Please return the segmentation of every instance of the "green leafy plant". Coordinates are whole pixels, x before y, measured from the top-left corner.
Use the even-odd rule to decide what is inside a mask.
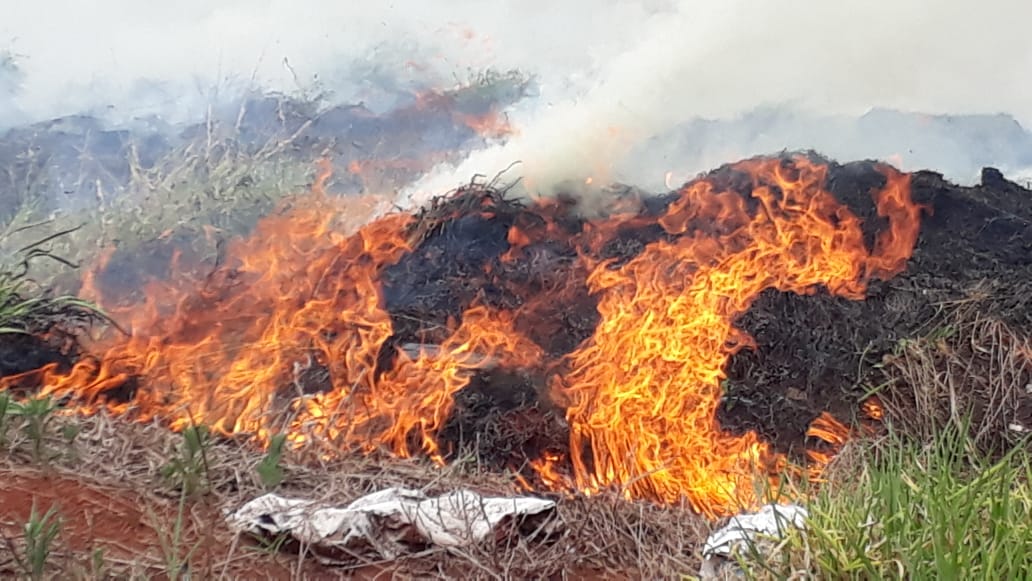
[[[32,456],[35,462],[47,462],[50,458],[46,446],[48,429],[53,417],[53,412],[59,407],[48,397],[31,399],[24,401],[17,401],[9,394],[0,392],[0,444],[5,444],[7,435],[12,427],[19,426],[22,432],[30,442]]]
[[[56,507],[51,506],[46,513],[40,515],[34,503],[31,511],[29,520],[24,527],[25,555],[25,572],[33,581],[43,579],[46,565],[53,549],[53,544],[61,529]]]
[[[162,467],[161,472],[162,476],[183,492],[187,496],[192,496],[203,490],[208,473],[207,450],[211,441],[209,431],[206,426],[190,426],[182,432],[183,439],[178,455]]]
[[[49,459],[47,454],[45,445],[48,426],[58,406],[48,397],[31,399],[19,405],[18,410],[24,420],[23,429],[30,442],[33,459],[37,462],[44,462]]]
[[[35,398],[23,401],[16,400],[10,393],[0,392],[0,447],[8,446],[8,437],[12,430],[19,432],[29,441],[31,454],[34,461],[40,463],[48,463],[62,452],[48,448],[48,443],[54,440],[53,436],[59,435],[67,449],[66,453],[70,455],[74,454],[73,445],[82,427],[76,422],[63,423],[57,431],[51,428],[56,411],[61,407],[49,397]]]
[[[286,439],[286,434],[275,434],[271,439],[267,452],[256,468],[256,470],[263,485],[268,489],[274,488],[280,484],[284,477],[284,471],[281,465],[281,461]]]

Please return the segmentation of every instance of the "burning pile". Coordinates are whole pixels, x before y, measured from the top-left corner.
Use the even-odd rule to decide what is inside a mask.
[[[918,239],[921,207],[911,200],[910,177],[886,166],[874,166],[866,204],[844,204],[827,190],[828,166],[812,155],[743,160],[659,198],[625,196],[611,215],[596,220],[580,217],[573,199],[540,200],[525,206],[490,188],[472,185],[416,214],[391,213],[351,230],[341,220],[360,222],[379,211],[369,199],[327,196],[320,185],[262,221],[250,237],[229,244],[214,271],[172,261],[179,278],[152,281],[136,296],[106,282],[103,262],[86,278],[84,291],[133,330],[67,368],[56,364],[1,380],[6,389],[30,389],[71,400],[86,414],[102,408],[144,420],[162,419],[175,428],[204,423],[217,433],[267,442],[277,432],[323,456],[384,450],[397,456],[425,455],[444,462],[486,419],[477,406],[487,404],[493,421],[510,421],[513,436],[498,463],[527,473],[536,487],[591,492],[614,486],[630,498],[689,502],[699,512],[717,516],[756,502],[756,474],[772,477],[789,466],[786,457],[750,430],[732,434],[716,420],[729,358],[755,343],[736,323],[765,290],[813,295],[819,289],[847,299],[863,299],[869,283],[901,273]],[[828,441],[842,438],[846,428],[825,413],[810,432]]]

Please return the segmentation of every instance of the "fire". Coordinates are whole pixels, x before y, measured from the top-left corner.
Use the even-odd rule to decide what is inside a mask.
[[[132,336],[111,346],[100,358],[84,358],[67,374],[58,374],[52,365],[33,373],[43,385],[41,395],[73,396],[92,412],[101,401],[115,413],[130,413],[143,421],[161,417],[177,429],[196,423],[208,425],[214,432],[225,435],[252,434],[263,443],[270,434],[269,414],[281,405],[284,389],[291,386],[289,371],[299,359],[325,366],[342,385],[352,385],[376,360],[376,342],[385,340],[391,333],[389,318],[376,301],[375,270],[400,257],[408,248],[401,231],[409,217],[395,215],[371,223],[349,237],[335,230],[348,215],[375,211],[363,198],[331,199],[321,192],[329,173],[324,170],[311,197],[296,208],[288,200],[281,213],[262,221],[254,235],[230,247],[231,263],[200,281],[181,281],[181,287],[197,284],[191,293],[173,285],[151,284],[146,291],[147,303],[130,310],[106,304],[101,296],[99,303],[118,315],[128,313]],[[6,384],[23,384],[27,378],[7,378]],[[146,378],[146,385],[134,385],[135,378]]]
[[[533,471],[537,473],[544,485],[553,490],[568,490],[573,488],[572,484],[566,476],[561,472],[560,467],[564,460],[564,456],[560,453],[552,451],[546,451],[537,459],[531,460],[530,465]]]
[[[847,442],[849,434],[849,429],[829,413],[824,412],[813,421],[808,429],[807,434],[809,436],[817,438],[835,447],[840,447]]]
[[[457,121],[473,130],[476,134],[489,139],[497,139],[509,136],[514,134],[514,129],[506,116],[494,110],[491,110],[487,112],[479,115],[472,115],[454,114]]]
[[[890,228],[879,236],[873,254],[866,251],[859,219],[822,188],[827,169],[799,158],[790,166],[773,159],[745,162],[738,166],[752,177],[752,212],[748,200],[732,191],[722,191],[707,180],[687,185],[659,222],[668,234],[681,235],[677,240],[653,243],[629,263],[614,269],[605,261],[597,266],[587,282],[599,294],[602,319],[593,337],[570,357],[570,372],[554,380],[555,394],[568,407],[574,467],[579,487],[595,483],[629,487],[633,496],[674,502],[684,496],[701,512],[718,515],[752,503],[754,469],[772,460],[770,449],[753,434],[738,436],[723,432],[715,421],[726,361],[733,353],[751,345],[751,339],[732,325],[764,289],[811,293],[820,285],[841,296],[860,299],[871,276],[888,277],[901,270],[917,238],[919,208],[909,203],[908,177],[887,170],[887,187],[875,196],[879,214],[887,218]]]
[[[553,356],[527,335],[529,327],[552,328],[532,318],[556,310],[550,303],[570,292],[570,280],[556,279],[505,308],[477,299],[445,323],[443,337],[428,344],[400,345],[394,342],[396,323],[385,305],[383,273],[420,245],[412,230],[416,217],[401,212],[371,219],[385,210],[374,198],[334,197],[322,193],[326,170],[310,196],[292,199],[260,224],[252,236],[229,244],[224,264],[213,272],[149,285],[145,303],[111,311],[133,330],[62,373],[52,366],[1,381],[0,388],[40,384],[43,394],[73,398],[84,414],[103,409],[144,420],[161,419],[175,429],[202,423],[221,435],[244,435],[263,445],[274,433],[285,433],[293,444],[327,457],[381,451],[403,457],[421,454],[443,463],[448,453],[438,438],[459,394],[479,371],[496,368],[537,370],[546,376],[548,397],[564,409],[569,429],[569,451],[531,450],[530,466],[545,489],[591,492],[613,487],[628,497],[673,503],[685,500],[701,513],[720,516],[757,502],[755,482],[784,467],[787,461],[754,433],[731,434],[715,420],[728,358],[754,343],[734,323],[766,289],[807,294],[823,287],[840,296],[861,300],[871,278],[889,278],[903,269],[916,241],[921,209],[910,200],[909,176],[884,166],[885,184],[872,198],[886,225],[868,250],[859,218],[824,189],[828,168],[798,155],[789,159],[758,159],[737,163],[733,169],[743,180],[734,189],[709,178],[690,182],[660,214],[632,213],[562,226],[560,201],[539,200],[504,231],[507,249],[483,268],[489,274],[526,257],[536,243],[574,247],[572,272],[584,275],[600,320],[589,337],[564,355]],[[623,230],[644,225],[657,233],[637,254],[621,262],[602,251]],[[821,416],[811,428],[812,434],[838,447],[849,431],[832,417]],[[495,210],[486,206],[466,210],[491,221]],[[93,274],[83,284],[106,304]],[[818,468],[829,458],[814,455]]]
[[[451,116],[454,123],[465,126],[481,137],[491,139],[496,139],[509,136],[517,132],[509,120],[507,115],[493,107],[478,113],[465,113],[458,111],[453,107],[455,100],[454,96],[432,90],[415,92],[415,111],[438,111],[445,112]]]
[[[878,421],[882,420],[884,416],[884,409],[880,401],[877,397],[872,396],[863,402],[862,406],[861,406],[864,413],[870,419]]]
[[[832,459],[837,452],[847,443],[851,436],[850,429],[827,412],[824,412],[811,422],[806,434],[809,437],[816,438],[825,444],[824,450],[811,449],[806,452],[814,464],[809,471],[810,480],[818,480],[823,469]]]
[[[374,366],[364,361],[351,367],[362,375],[350,386],[344,386],[306,401],[302,412],[292,425],[289,433],[328,447],[332,451],[354,446],[369,453],[384,446],[396,455],[408,458],[413,452],[411,437],[416,434],[419,448],[437,462],[443,462],[434,436],[450,412],[453,395],[468,384],[471,371],[485,366],[505,364],[528,367],[541,357],[540,348],[513,331],[510,315],[497,315],[480,306],[464,312],[462,325],[435,353],[421,352],[416,358],[400,351],[398,361],[389,373],[377,378],[370,372]]]

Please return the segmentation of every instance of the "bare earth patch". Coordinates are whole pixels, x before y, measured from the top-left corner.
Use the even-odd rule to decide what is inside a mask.
[[[48,564],[48,573],[60,579],[170,579],[170,564],[182,562],[178,578],[229,579],[499,579],[503,578],[604,579],[669,578],[698,571],[698,550],[712,526],[685,507],[662,507],[648,503],[627,501],[612,494],[572,498],[555,496],[566,533],[550,544],[507,542],[453,550],[431,549],[392,562],[372,561],[357,555],[353,566],[325,567],[295,546],[264,546],[254,539],[236,535],[226,526],[225,513],[266,492],[254,470],[264,456],[248,444],[214,439],[206,448],[207,465],[202,492],[185,499],[180,517],[181,493],[161,476],[162,467],[178,454],[184,437],[153,424],[139,424],[101,414],[93,417],[54,416],[45,445],[47,461],[43,465],[31,458],[29,441],[17,431],[9,433],[8,451],[0,462],[0,577],[23,574],[18,561],[24,554],[24,528],[34,508],[39,515],[55,506],[61,528]],[[285,496],[339,503],[391,486],[405,486],[438,493],[466,487],[488,494],[523,494],[513,476],[483,471],[473,462],[439,467],[428,462],[377,457],[344,459],[329,464],[286,456],[283,460],[284,479],[274,491]],[[61,438],[62,428],[76,424],[80,433],[70,445]]]

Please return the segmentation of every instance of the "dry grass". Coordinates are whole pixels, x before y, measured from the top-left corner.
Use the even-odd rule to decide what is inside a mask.
[[[101,414],[90,417],[55,415],[48,424],[43,461],[31,452],[31,439],[23,429],[10,429],[0,467],[6,474],[76,480],[118,503],[120,499],[143,506],[144,524],[166,537],[157,547],[135,553],[110,548],[106,569],[121,574],[167,575],[172,553],[185,562],[183,569],[206,578],[242,578],[257,565],[282,572],[270,578],[321,578],[345,573],[362,577],[389,573],[402,578],[460,578],[483,579],[542,578],[672,578],[699,570],[698,551],[711,525],[688,509],[628,502],[614,495],[559,499],[558,514],[566,532],[549,543],[519,541],[480,545],[454,550],[432,550],[392,563],[356,560],[353,566],[333,569],[317,566],[313,557],[258,548],[250,539],[234,538],[223,522],[222,514],[267,491],[256,471],[265,454],[244,442],[213,440],[204,450],[203,487],[195,494],[184,498],[181,490],[162,476],[163,467],[181,454],[183,437],[155,424],[135,423]],[[472,460],[439,467],[423,461],[357,456],[326,463],[300,463],[290,450],[283,457],[284,480],[274,489],[278,494],[340,505],[372,491],[395,485],[416,488],[433,495],[463,487],[489,494],[519,494],[517,481],[508,475],[483,471]],[[66,549],[51,560],[52,572],[62,576],[82,575],[91,554]],[[173,532],[182,529],[175,550],[162,548],[172,544]],[[69,425],[75,427],[73,438],[67,438]]]
[[[685,507],[660,507],[603,494],[590,498],[559,498],[558,514],[567,532],[548,544],[520,542],[473,546],[462,550],[436,550],[393,563],[356,562],[351,568],[329,570],[318,566],[310,555],[286,554],[256,547],[249,539],[235,538],[225,525],[222,514],[269,490],[256,470],[266,455],[247,442],[222,439],[204,447],[199,489],[185,495],[183,485],[165,478],[171,461],[182,457],[184,437],[156,424],[142,424],[102,414],[87,417],[50,411],[39,417],[41,435],[34,437],[27,415],[11,419],[0,442],[0,469],[5,475],[0,497],[60,504],[95,498],[99,513],[85,512],[88,518],[127,519],[127,528],[108,540],[77,512],[64,519],[47,571],[56,578],[175,578],[190,572],[194,578],[334,578],[341,575],[435,578],[672,578],[698,570],[698,549],[710,529],[708,523]],[[220,241],[246,232],[284,196],[308,189],[315,167],[289,160],[283,153],[294,145],[297,134],[248,150],[239,143],[236,128],[210,123],[207,132],[148,169],[133,160],[127,190],[99,195],[95,208],[78,214],[42,214],[36,204],[42,184],[19,184],[21,207],[0,224],[0,260],[42,236],[79,227],[38,248],[88,267],[102,249],[116,243],[126,254],[174,235],[206,245],[212,228]],[[354,456],[331,462],[304,461],[299,453],[287,452],[282,459],[283,479],[274,489],[282,495],[343,504],[370,492],[399,484],[433,494],[464,487],[492,494],[520,494],[515,477],[486,471],[471,460],[440,467],[418,460]],[[6,508],[0,513],[0,571],[2,575],[18,574],[18,555],[26,549],[21,528],[28,517]],[[58,264],[33,270],[39,288],[47,287],[67,266]]]
[[[242,108],[235,125],[209,119],[203,132],[146,166],[139,161],[133,146],[128,161],[128,181],[116,191],[102,191],[98,181],[96,200],[90,200],[85,209],[72,212],[45,209],[46,189],[53,187],[31,172],[20,181],[11,182],[6,189],[17,195],[9,203],[11,211],[0,215],[0,263],[11,257],[16,249],[43,236],[63,231],[70,233],[50,241],[42,248],[76,265],[89,266],[103,248],[115,246],[131,254],[140,247],[175,236],[203,241],[213,233],[222,240],[249,232],[259,218],[268,213],[283,196],[304,191],[313,180],[314,164],[300,162],[286,152],[294,148],[310,121],[292,134],[272,137],[267,142],[258,144],[246,143],[239,124],[245,112]],[[65,271],[64,264],[39,264],[33,271],[34,277],[46,285]],[[13,168],[0,168],[0,172],[10,177],[18,174]],[[91,152],[83,151],[82,156],[87,159]],[[82,168],[93,167],[84,161]]]
[[[968,429],[974,446],[984,451],[1002,452],[1023,438],[1032,427],[1032,341],[1000,321],[982,314],[981,299],[977,296],[949,305],[940,325],[925,337],[900,343],[896,354],[884,363],[890,383],[881,393],[890,425],[922,441],[931,441],[946,429]]]

